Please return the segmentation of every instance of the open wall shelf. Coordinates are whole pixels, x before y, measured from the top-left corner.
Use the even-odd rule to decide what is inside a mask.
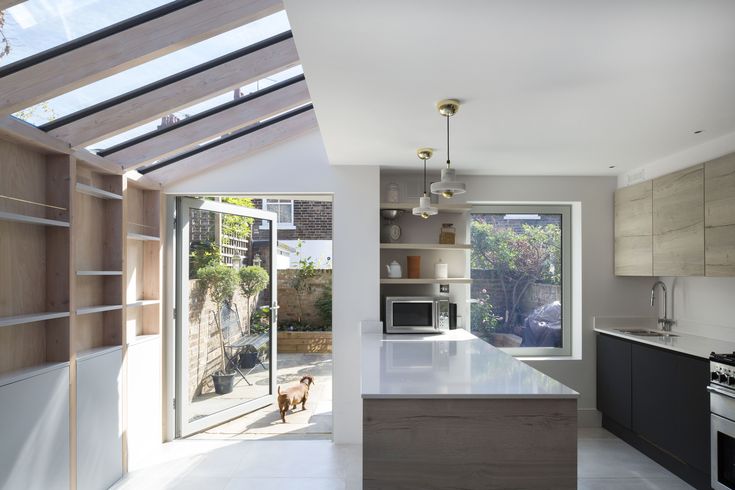
[[[66,228],[70,226],[68,222],[63,221],[24,215],[15,213],[11,213],[0,211],[0,220],[14,222],[37,225],[48,226],[56,226]]]
[[[443,244],[421,243],[381,243],[379,248],[387,250],[460,250],[462,251],[471,249],[471,245],[467,244]]]
[[[122,195],[110,192],[104,190],[90,185],[84,184],[78,182],[76,185],[76,191],[85,194],[102,199],[117,200],[123,200]]]
[[[469,278],[446,278],[442,279],[430,278],[417,278],[419,279],[407,278],[394,279],[388,278],[381,278],[380,283],[383,284],[417,284],[415,285],[424,284],[470,284],[472,280]]]
[[[76,273],[77,276],[122,276],[122,271],[116,271],[94,270],[78,270]]]
[[[4,327],[49,320],[69,317],[70,313],[68,312],[46,312],[44,313],[26,314],[0,318],[0,327]]]
[[[160,334],[161,317],[160,298],[161,275],[160,210],[160,192],[141,188],[128,181],[125,192],[126,208],[127,240],[125,246],[126,267],[125,274],[125,337],[128,344],[136,343],[143,336]]]

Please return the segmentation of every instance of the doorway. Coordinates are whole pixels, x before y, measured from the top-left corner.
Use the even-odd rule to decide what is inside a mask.
[[[182,401],[176,409],[177,435],[210,438],[264,439],[268,438],[331,439],[332,425],[331,287],[332,269],[332,202],[330,196],[273,196],[180,198],[177,210],[177,251],[179,255],[176,342],[177,350],[176,399]],[[306,410],[290,409],[283,424],[276,400],[277,389],[297,385],[305,375],[313,376],[316,382],[310,389]],[[215,385],[220,371],[232,378],[231,392]]]

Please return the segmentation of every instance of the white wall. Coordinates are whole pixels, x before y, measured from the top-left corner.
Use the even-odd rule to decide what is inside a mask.
[[[360,394],[360,321],[365,320],[377,320],[379,315],[379,169],[375,167],[334,167],[329,165],[319,132],[313,132],[237,162],[208,171],[204,174],[173,183],[164,190],[168,193],[181,194],[266,194],[289,193],[334,194],[333,239],[333,357],[334,361],[333,396],[334,441],[338,443],[361,443],[362,409]]]
[[[581,360],[549,360],[529,361],[530,364],[581,393],[578,408],[583,409],[596,409],[596,381],[595,377],[596,351],[592,320],[593,316],[654,315],[648,304],[650,288],[653,282],[653,278],[615,278],[613,267],[613,198],[617,183],[616,177],[534,177],[470,176],[461,178],[467,183],[467,193],[456,197],[457,201],[510,203],[517,202],[566,202],[579,203],[578,207],[581,211],[581,307]],[[383,182],[401,180],[401,174],[389,173],[383,176]],[[416,172],[411,178],[420,179],[420,175]]]

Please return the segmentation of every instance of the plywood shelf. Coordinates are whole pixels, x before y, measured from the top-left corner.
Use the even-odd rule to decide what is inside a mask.
[[[420,243],[381,243],[379,248],[390,250],[464,250],[470,250],[472,245],[466,244],[442,244]]]
[[[147,235],[138,233],[129,232],[127,235],[128,240],[129,239],[143,241],[160,241],[160,237],[151,235]]]
[[[137,300],[126,305],[129,308],[141,307],[160,304],[160,300],[146,299],[140,299],[142,300]]]
[[[122,309],[122,304],[116,305],[102,305],[92,306],[77,308],[76,315],[82,315],[98,313],[109,311],[119,310]]]
[[[65,361],[63,362],[49,362],[0,374],[0,386],[4,386],[52,371],[58,369],[69,368],[69,361]]]
[[[468,204],[432,204],[432,207],[437,208],[440,213],[455,213],[459,214],[471,211],[472,206]],[[406,211],[410,212],[418,204],[415,202],[409,202],[411,203],[402,202],[396,203],[382,202],[380,205],[380,209],[393,209]]]
[[[71,313],[67,312],[50,312],[4,317],[0,317],[0,327],[4,327],[16,325],[36,322],[68,317],[69,317]]]
[[[76,273],[77,276],[122,276],[122,271],[95,270],[78,270]]]
[[[0,211],[0,220],[5,221],[17,222],[21,223],[48,226],[52,226],[69,228],[69,223],[64,221],[36,217],[27,215]]]
[[[380,278],[380,284],[403,284],[408,285],[431,284],[470,284],[473,280],[469,278],[448,278],[444,279],[428,278],[411,279],[407,278],[394,279],[386,278]]]
[[[159,338],[161,336],[158,334],[138,334],[140,335],[135,335],[133,339],[129,341],[128,345],[133,345],[142,343],[154,340]]]
[[[113,200],[122,200],[124,196],[111,192],[90,185],[77,182],[76,186],[76,191],[85,194],[102,199]]]
[[[119,350],[123,347],[119,345],[114,345],[112,346],[102,346],[86,349],[77,353],[76,356],[77,361],[88,359],[102,355]]]

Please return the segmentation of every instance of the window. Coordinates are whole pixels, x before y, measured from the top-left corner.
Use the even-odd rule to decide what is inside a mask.
[[[294,229],[294,200],[278,199],[263,199],[263,209],[277,214],[278,229]],[[268,222],[264,220],[261,225],[261,228],[266,229],[269,227]]]
[[[489,343],[514,355],[537,356],[571,355],[571,206],[509,205],[505,206],[473,206],[471,213],[471,317],[470,326],[473,333]]]

